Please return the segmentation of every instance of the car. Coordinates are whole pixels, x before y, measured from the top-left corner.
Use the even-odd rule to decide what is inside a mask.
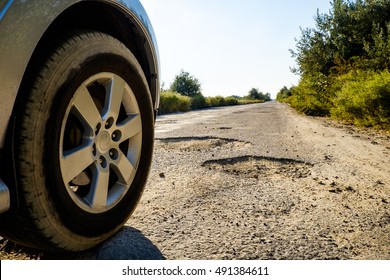
[[[160,77],[158,49],[155,35],[147,14],[139,0],[113,1],[109,0],[85,1],[72,0],[52,1],[45,0],[25,1],[0,0],[0,217],[0,236],[22,245],[48,251],[83,251],[98,245],[121,229],[136,208],[145,187],[153,156],[154,127],[159,104]]]

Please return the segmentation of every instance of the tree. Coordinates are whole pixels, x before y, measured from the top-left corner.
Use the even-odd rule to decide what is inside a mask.
[[[292,96],[292,88],[288,89],[285,85],[277,94],[276,100],[280,102],[284,102],[285,100],[291,96]]]
[[[264,94],[263,92],[259,91],[260,90],[256,88],[252,88],[249,92],[247,98],[247,99],[254,100],[267,101],[271,101],[271,94],[269,93]]]
[[[390,64],[388,56],[389,52],[389,39],[390,1],[386,0],[333,0],[331,9],[329,14],[320,14],[318,10],[315,19],[316,28],[301,29],[302,36],[297,42],[296,47],[296,51],[291,51],[292,55],[297,60],[298,68],[292,70],[304,77],[333,76],[343,74],[355,68],[365,68],[374,64],[385,66],[381,70]],[[381,58],[380,63],[376,62],[372,64],[370,60],[378,59],[378,55]]]
[[[247,99],[256,100],[260,100],[261,98],[262,93],[256,88],[252,88],[249,92],[247,97],[249,98]]]
[[[171,91],[180,93],[180,94],[185,96],[192,97],[192,98],[199,95],[202,95],[201,90],[201,85],[197,78],[182,70],[181,70],[180,74],[176,76],[173,82],[170,87]]]
[[[207,104],[205,98],[201,92],[201,85],[197,78],[182,70],[181,70],[180,74],[176,76],[173,82],[170,87],[170,90],[191,98],[191,109],[196,110],[194,109],[199,109],[207,107]]]
[[[301,29],[302,35],[300,39],[296,41],[296,51],[291,51],[292,55],[296,60],[298,67],[292,70],[301,77],[299,84],[293,90],[292,97],[288,99],[292,106],[307,114],[318,115],[330,115],[336,98],[339,91],[346,81],[345,76],[352,72],[367,71],[382,71],[390,69],[390,0],[331,0],[332,7],[328,14],[320,14],[318,10],[315,19],[315,28]]]

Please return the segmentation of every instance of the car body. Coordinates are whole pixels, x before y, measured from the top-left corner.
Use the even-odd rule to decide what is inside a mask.
[[[16,209],[23,208],[22,201],[18,192],[18,176],[17,168],[18,161],[15,151],[19,146],[14,140],[15,135],[19,135],[18,118],[21,110],[28,110],[26,103],[30,93],[26,94],[26,84],[30,87],[35,83],[29,81],[35,79],[42,83],[39,72],[37,64],[51,65],[50,59],[46,57],[47,50],[52,50],[51,59],[62,49],[57,46],[56,52],[51,42],[63,40],[64,48],[77,39],[79,49],[85,48],[83,41],[92,44],[96,41],[100,42],[102,37],[112,45],[114,49],[127,48],[129,52],[129,60],[140,66],[139,72],[143,74],[153,113],[155,119],[159,104],[159,61],[157,43],[150,21],[141,3],[137,0],[111,1],[107,0],[87,1],[72,0],[52,1],[44,0],[24,1],[0,0],[0,135],[0,210],[1,216],[12,216],[9,212],[15,213]],[[114,139],[114,133],[108,129],[91,137],[89,141],[95,141],[92,148],[96,159],[96,145],[102,161],[106,155],[105,145],[112,144],[111,149],[115,152],[114,140],[109,140],[107,135],[111,132]],[[109,79],[108,71],[102,71],[96,74],[94,83]],[[57,129],[67,132],[66,115],[63,121],[63,127]],[[132,88],[130,78],[123,77],[128,84],[125,89]],[[75,108],[73,102],[67,110],[67,114]],[[22,244],[34,247],[34,245],[22,240]],[[90,180],[101,178],[89,174]],[[75,246],[72,250],[81,250],[85,248]],[[128,100],[134,97],[133,93],[128,93]],[[63,171],[70,170],[70,167],[61,167]],[[64,39],[62,34],[73,34]],[[114,75],[115,79],[122,80],[121,76]],[[59,164],[65,166],[65,162],[60,159]],[[114,164],[114,160],[108,156],[110,163]],[[131,106],[140,106],[138,101]],[[101,123],[108,120],[102,117]],[[125,152],[130,154],[128,146]],[[143,155],[141,150],[136,153]],[[96,38],[88,40],[91,36]],[[126,195],[124,191],[120,195]],[[15,238],[17,242],[21,238]],[[118,125],[117,131],[121,130]]]

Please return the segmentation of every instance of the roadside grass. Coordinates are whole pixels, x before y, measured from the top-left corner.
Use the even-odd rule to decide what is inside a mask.
[[[238,105],[254,104],[257,103],[263,103],[266,101],[261,100],[257,100],[243,99],[239,99],[238,101]]]
[[[184,96],[176,92],[168,91],[162,91],[160,97],[159,115],[170,113],[181,112],[188,112],[186,111],[201,109],[214,107],[229,106],[243,105],[248,104],[261,103],[265,102],[262,100],[253,100],[244,98],[230,97],[217,96],[213,97],[203,97],[203,95],[199,95],[192,98],[190,97]]]

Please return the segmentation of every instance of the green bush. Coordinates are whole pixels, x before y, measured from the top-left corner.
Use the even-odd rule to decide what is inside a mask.
[[[239,104],[239,102],[237,98],[233,97],[228,97],[226,98],[225,99],[225,105],[228,106],[234,106]]]
[[[159,114],[163,114],[177,112],[185,112],[190,110],[191,108],[191,101],[192,101],[190,97],[183,96],[175,92],[174,92],[168,91],[170,92],[162,92],[160,96],[160,103]]]
[[[224,106],[226,105],[225,98],[222,96],[217,96],[215,97],[217,104],[217,106]]]
[[[208,105],[205,98],[202,94],[198,94],[191,98],[191,108],[192,110],[201,109],[208,107]]]
[[[260,103],[265,102],[262,100],[248,100],[233,96],[229,97],[218,96],[214,97],[205,97],[201,94],[199,94],[191,98],[191,97],[184,96],[176,92],[168,91],[161,92],[159,114],[162,114],[178,112],[184,112],[192,110],[201,109],[210,107],[229,106],[248,104],[256,103]]]
[[[229,97],[217,96],[215,97],[206,97],[206,102],[209,108],[210,107],[228,106],[232,106],[239,105],[239,98],[231,96]]]
[[[206,97],[205,102],[206,100],[207,106],[208,107],[216,107],[217,105],[217,101],[215,97]]]
[[[222,96],[217,96],[213,97],[208,97],[206,98],[206,102],[209,108],[210,107],[215,107],[226,106],[226,99]]]
[[[258,103],[263,103],[266,101],[262,100],[258,100],[248,99],[242,98],[244,99],[239,99],[238,102],[239,105],[253,104]]]
[[[289,103],[290,103],[292,107],[305,114],[315,116],[328,116],[332,107],[332,101],[334,94],[334,90],[330,79],[323,76],[309,77],[311,76],[305,76],[299,82],[298,86],[292,88],[291,93],[292,95],[284,100]]]
[[[390,129],[390,74],[388,70],[374,73],[373,72],[353,71],[338,78],[338,82],[340,85],[340,90],[336,92],[336,97],[334,101],[334,107],[331,111],[333,117],[349,121],[359,126],[376,127]]]
[[[294,87],[291,87],[289,90],[285,85],[277,94],[276,99],[277,101],[282,103],[287,101],[292,95],[293,93]]]

